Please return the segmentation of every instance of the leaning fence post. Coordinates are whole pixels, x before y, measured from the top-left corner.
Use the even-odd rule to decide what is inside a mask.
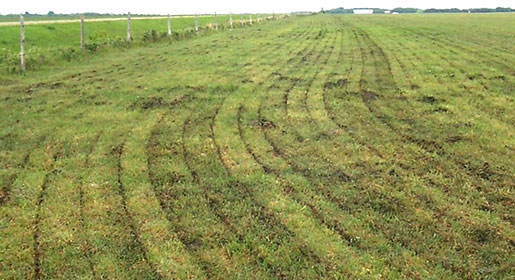
[[[84,15],[82,15],[80,16],[81,26],[81,48],[83,54],[85,51],[85,32],[84,19]]]
[[[229,19],[230,25],[230,29],[233,29],[233,24],[232,13],[230,13],[230,21]]]
[[[215,11],[215,30],[218,31],[218,23],[217,14]]]
[[[25,72],[25,62],[24,55],[25,57],[24,50],[25,37],[24,32],[24,20],[23,15],[20,15],[20,41],[21,45],[20,50],[21,68],[22,71]]]
[[[171,27],[170,14],[168,14],[167,19],[167,24],[168,34],[170,37],[171,33]]]
[[[199,33],[198,24],[198,16],[199,15],[195,14],[195,29],[197,37]]]
[[[131,41],[131,36],[130,32],[131,30],[130,26],[131,16],[130,12],[128,13],[127,24],[127,41],[131,42],[129,41]]]

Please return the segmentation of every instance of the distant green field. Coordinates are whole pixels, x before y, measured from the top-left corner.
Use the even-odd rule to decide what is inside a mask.
[[[52,23],[48,24],[25,25],[26,48],[37,47],[43,49],[76,46],[80,46],[80,23]],[[118,37],[126,38],[127,27],[127,23],[124,19],[119,21],[86,22],[85,26],[86,38],[90,40]],[[140,40],[144,32],[153,29],[160,32],[167,32],[167,19],[139,19],[131,21],[131,34],[136,40]],[[20,30],[19,26],[0,26],[0,50],[4,49],[13,52],[19,52],[20,44]],[[194,17],[181,17],[172,19],[172,29],[174,31],[194,28]],[[199,16],[199,26],[204,27],[209,24],[214,24],[214,16]],[[227,26],[229,19],[229,15],[221,15],[218,22]],[[232,18],[239,21],[239,15]],[[247,15],[244,19],[248,19]]]
[[[80,16],[72,15],[66,16],[62,15],[48,16],[44,15],[38,16],[34,16],[30,15],[32,16],[24,16],[24,22],[37,21],[62,20],[67,20],[78,19],[79,17]],[[0,22],[16,22],[20,20],[19,16],[0,16]],[[114,18],[123,17],[123,15],[97,15],[93,16],[88,16],[86,17],[90,19],[97,18]]]
[[[114,49],[45,67],[0,75],[0,279],[471,279],[514,279],[515,267],[515,14],[413,15],[316,15],[267,22],[231,31],[205,32],[203,36]],[[134,23],[135,33],[150,27],[165,31],[164,21]],[[124,37],[124,22],[110,34]],[[78,39],[73,24],[67,40]]]
[[[30,24],[25,25],[25,56],[27,63],[27,68],[34,69],[50,64],[58,64],[65,60],[70,60],[74,58],[79,58],[80,50],[80,22],[71,23],[52,23]],[[176,16],[171,19],[172,37],[167,37],[167,19],[131,19],[131,46],[162,40],[180,40],[194,35],[195,16]],[[86,50],[90,53],[109,47],[129,47],[126,41],[127,31],[127,20],[115,20],[113,21],[97,21],[85,23]],[[19,25],[0,26],[0,71],[19,71],[20,33]],[[215,16],[199,15],[198,21],[201,34],[205,34],[214,30]],[[229,15],[218,15],[219,30],[229,28]],[[233,25],[235,29],[241,27],[240,21],[241,15],[236,13],[233,17]],[[249,22],[249,14],[243,14],[243,22]],[[259,19],[264,20],[268,15],[261,14]],[[257,15],[253,15],[253,21],[257,20]]]

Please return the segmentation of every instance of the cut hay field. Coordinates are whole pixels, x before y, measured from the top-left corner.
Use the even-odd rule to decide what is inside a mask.
[[[515,14],[418,15],[352,16],[320,15],[288,18],[186,40],[100,52],[88,58],[47,67],[21,75],[12,73],[0,76],[0,279],[493,279],[513,279],[515,272],[515,95]]]

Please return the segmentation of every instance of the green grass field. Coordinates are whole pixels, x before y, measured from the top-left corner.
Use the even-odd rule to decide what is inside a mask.
[[[25,49],[27,64],[27,68],[38,69],[43,65],[58,65],[65,61],[80,58],[80,22],[64,23],[53,23],[31,24],[25,25]],[[153,41],[166,39],[173,40],[182,39],[194,34],[195,22],[194,16],[174,16],[171,20],[172,37],[167,38],[167,19],[135,19],[131,21],[131,28],[132,46],[147,44],[149,39]],[[127,35],[127,20],[118,20],[116,21],[98,21],[85,23],[85,42],[88,53],[94,52],[107,47],[127,47],[126,41]],[[19,25],[0,26],[0,71],[14,72],[19,71],[20,31]],[[213,30],[216,18],[212,15],[199,15],[198,20],[199,28],[203,34]],[[229,29],[229,15],[218,15],[219,29]],[[233,28],[240,28],[240,14],[233,14]],[[244,22],[249,21],[249,14],[244,14]],[[260,19],[263,20],[269,15],[259,14]],[[73,18],[62,17],[68,20],[77,20],[77,17]],[[257,15],[253,14],[253,20],[256,21]],[[150,34],[154,29],[155,35]]]
[[[290,18],[186,40],[101,52],[83,60],[0,77],[0,279],[457,279],[512,279],[515,275],[515,224],[514,200],[515,178],[515,14],[312,16]]]
[[[24,22],[39,21],[45,21],[66,20],[76,20],[80,18],[79,16],[75,15],[65,15],[58,14],[54,15],[24,15]],[[96,19],[117,18],[124,17],[127,15],[107,14],[99,14],[97,15],[87,15],[86,17],[90,19]],[[0,22],[19,22],[20,19],[18,15],[0,15]],[[151,17],[156,15],[137,15],[144,17],[148,16]]]

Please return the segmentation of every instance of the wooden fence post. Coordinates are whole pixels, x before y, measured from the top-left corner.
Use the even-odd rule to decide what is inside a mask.
[[[197,37],[199,33],[198,24],[198,16],[199,15],[195,14],[195,29]]]
[[[170,14],[168,14],[167,21],[168,36],[171,36],[171,25]]]
[[[131,17],[130,11],[128,14],[127,23],[127,41],[130,42],[131,40],[131,29],[130,25]]]
[[[21,68],[22,71],[25,72],[25,62],[24,55],[25,57],[24,48],[25,41],[24,28],[24,20],[23,15],[20,15],[20,41],[21,45],[20,50]]]
[[[215,11],[215,30],[218,31],[218,21],[217,14]]]
[[[242,27],[244,24],[243,18],[243,14],[241,12],[240,17],[240,21]]]
[[[229,19],[230,23],[230,29],[233,29],[233,24],[232,13],[230,13],[230,21]]]
[[[85,52],[85,32],[84,19],[84,15],[82,15],[80,16],[81,24],[81,48],[83,55]]]

